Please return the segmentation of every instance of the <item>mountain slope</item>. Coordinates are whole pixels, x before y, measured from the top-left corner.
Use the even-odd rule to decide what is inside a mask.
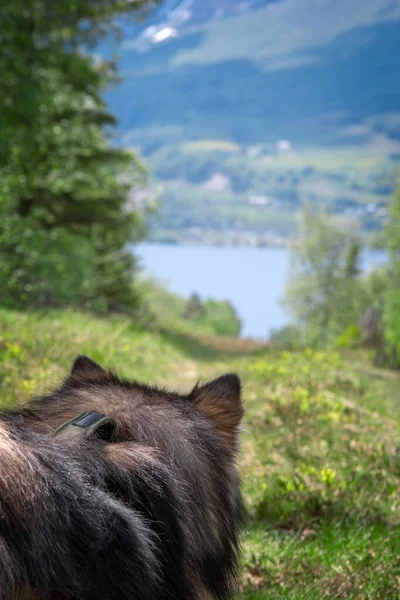
[[[263,69],[270,70],[314,62],[317,57],[313,60],[313,49],[322,48],[338,37],[359,28],[373,26],[377,24],[400,19],[400,3],[396,0],[352,0],[350,11],[348,0],[282,0],[272,4],[265,1],[262,9],[255,11],[249,11],[244,14],[224,21],[212,20],[204,28],[204,38],[196,49],[179,54],[176,58],[176,64],[207,64],[236,59],[247,59],[260,65]],[[354,49],[359,45],[355,42]]]
[[[304,202],[317,203],[345,220],[355,220],[366,233],[378,231],[385,220],[400,155],[400,0],[314,0],[167,0],[140,31],[134,33],[123,43],[121,56],[122,84],[108,95],[112,110],[119,116],[123,143],[140,147],[158,181],[162,181],[161,208],[151,227],[152,240],[232,244],[282,244],[294,229],[298,211]]]
[[[344,135],[350,126],[366,124],[373,129],[368,119],[378,117],[378,129],[388,123],[387,115],[400,111],[400,70],[397,65],[400,52],[400,3],[396,0],[353,0],[350,12],[347,0],[282,0],[272,4],[265,2],[263,8],[220,20],[215,16],[203,22],[198,18],[196,27],[185,26],[163,42],[152,44],[146,52],[137,50],[137,37],[124,43],[121,61],[124,83],[108,95],[111,106],[119,117],[124,132],[153,127],[178,127],[184,138],[218,137],[245,142],[269,141],[284,137],[304,145],[319,143],[345,143]]]

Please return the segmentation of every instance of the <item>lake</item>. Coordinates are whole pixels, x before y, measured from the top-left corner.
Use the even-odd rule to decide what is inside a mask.
[[[243,323],[242,336],[266,339],[271,329],[281,327],[288,322],[289,318],[280,303],[283,293],[288,272],[289,258],[287,250],[270,248],[227,248],[203,246],[180,246],[144,243],[136,246],[135,251],[146,272],[166,284],[169,289],[187,297],[193,292],[197,292],[201,298],[211,297],[217,299],[228,299],[234,305]],[[363,255],[363,267],[366,271],[386,261],[384,252],[368,252]]]

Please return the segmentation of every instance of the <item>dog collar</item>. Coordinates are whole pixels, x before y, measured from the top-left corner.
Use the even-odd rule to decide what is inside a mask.
[[[54,436],[69,434],[79,434],[84,437],[95,437],[108,443],[115,442],[117,439],[118,427],[115,420],[102,414],[92,411],[85,411],[81,412],[73,418],[65,422],[56,429]],[[81,430],[74,429],[75,427]]]

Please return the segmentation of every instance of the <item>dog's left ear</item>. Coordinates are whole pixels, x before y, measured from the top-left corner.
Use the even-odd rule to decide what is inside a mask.
[[[86,356],[80,355],[75,359],[70,373],[65,382],[66,385],[75,385],[81,382],[91,382],[93,383],[102,381],[108,378],[108,373],[97,363]]]
[[[227,374],[201,387],[195,387],[192,392],[191,397],[195,402],[199,409],[203,411],[214,423],[217,429],[221,435],[233,450],[236,446],[239,426],[244,412],[241,397],[241,383],[239,377],[235,374]]]

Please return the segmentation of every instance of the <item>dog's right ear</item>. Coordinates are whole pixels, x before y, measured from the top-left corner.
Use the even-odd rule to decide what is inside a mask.
[[[202,386],[196,386],[189,397],[193,399],[200,410],[213,421],[218,431],[232,449],[236,448],[240,422],[243,416],[243,407],[241,399],[241,383],[239,377],[235,374],[231,373],[218,378]]]
[[[70,373],[65,382],[65,385],[74,385],[85,382],[89,382],[94,383],[103,381],[109,379],[109,374],[97,363],[86,356],[79,355],[74,362]]]

